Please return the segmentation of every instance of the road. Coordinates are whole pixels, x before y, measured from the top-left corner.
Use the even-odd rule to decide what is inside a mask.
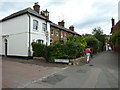
[[[112,51],[107,51],[109,52],[105,52],[99,53],[92,58],[89,64],[81,63],[80,64],[76,66],[72,66],[60,64],[53,64],[36,61],[30,60],[23,60],[17,59],[3,58],[2,63],[2,87],[5,88],[118,88],[118,56]]]
[[[90,63],[88,64],[81,64],[77,66],[71,66],[66,69],[56,73],[48,77],[37,81],[25,87],[26,88],[40,88],[44,87],[49,88],[118,88],[118,58],[117,54],[116,54],[112,51],[107,51],[109,52],[104,52],[100,53],[92,58]]]

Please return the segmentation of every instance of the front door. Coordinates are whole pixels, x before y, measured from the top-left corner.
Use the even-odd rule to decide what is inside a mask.
[[[7,56],[7,39],[5,39],[5,56]]]

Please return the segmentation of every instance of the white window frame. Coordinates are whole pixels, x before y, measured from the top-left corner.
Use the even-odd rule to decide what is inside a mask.
[[[38,21],[34,19],[33,22],[33,30],[36,30],[37,32],[38,28]]]
[[[37,39],[36,42],[39,43],[43,44],[44,42],[45,41],[41,39]]]
[[[51,36],[54,36],[54,28],[52,28],[51,31]]]
[[[61,38],[63,38],[63,31],[61,31]]]
[[[56,29],[56,35],[58,38],[59,34],[59,29]]]
[[[45,32],[46,30],[46,24],[44,23],[42,23],[42,32]]]

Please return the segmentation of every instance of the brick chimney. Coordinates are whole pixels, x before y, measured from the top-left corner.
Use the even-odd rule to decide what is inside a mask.
[[[58,22],[58,26],[59,25],[64,27],[64,23],[65,23],[63,19],[61,22]]]
[[[49,20],[49,11],[48,13],[47,8],[45,11],[41,11],[41,15],[45,17],[45,18]]]
[[[112,20],[112,27],[115,25],[115,21],[112,17],[111,22]]]
[[[72,25],[68,28],[73,31],[74,31],[74,26]]]
[[[37,1],[36,4],[35,2],[33,7],[35,11],[39,13],[40,11],[40,4],[39,6]]]

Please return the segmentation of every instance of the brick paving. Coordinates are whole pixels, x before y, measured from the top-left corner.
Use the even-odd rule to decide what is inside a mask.
[[[69,65],[63,64],[55,64],[47,63],[43,61],[41,62],[42,61],[27,60],[17,59],[9,58],[5,58],[5,56],[2,60],[2,88],[14,88],[23,87],[23,86],[28,84],[29,83],[30,83],[35,80],[39,79],[47,75],[51,74],[55,72],[57,72],[68,66]],[[45,86],[40,86],[43,87]]]

